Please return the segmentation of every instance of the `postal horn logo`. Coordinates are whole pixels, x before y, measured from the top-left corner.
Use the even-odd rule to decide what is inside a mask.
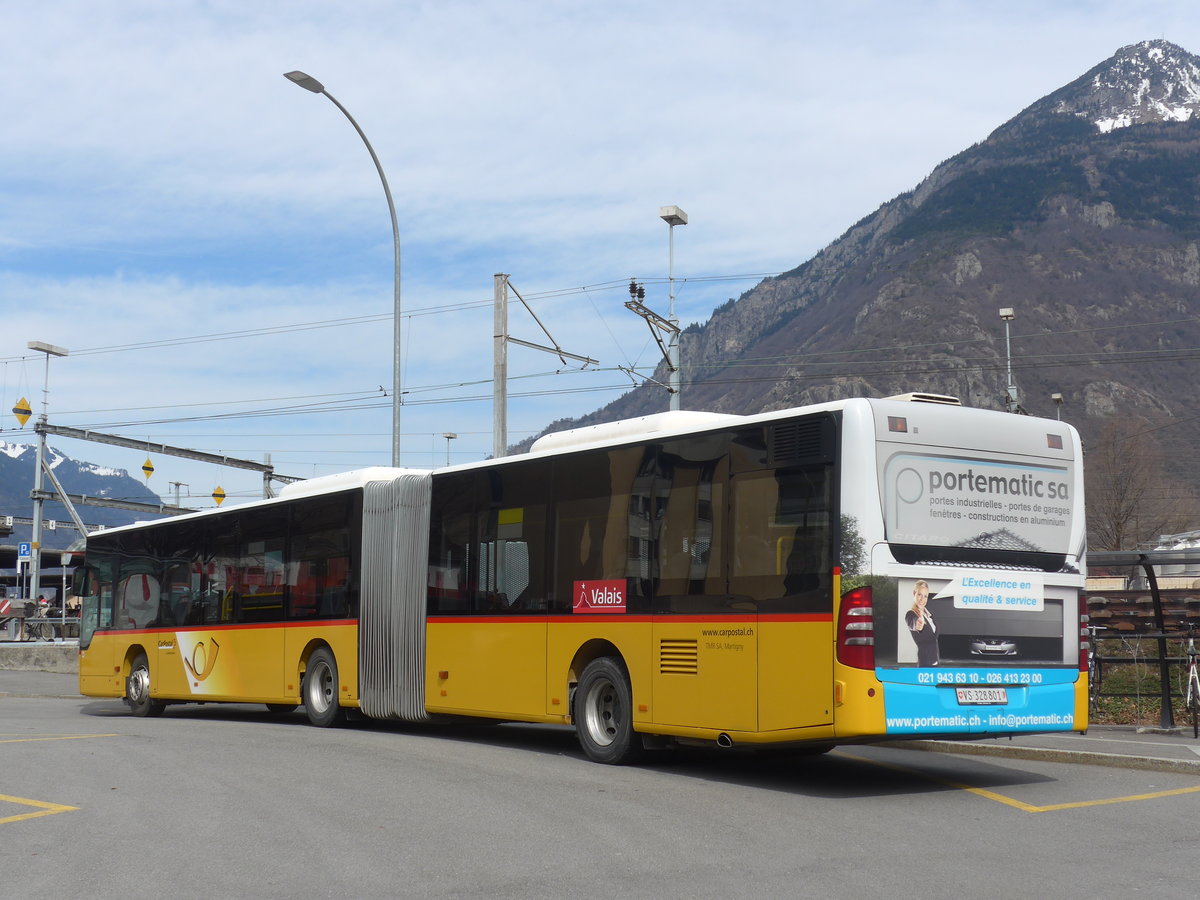
[[[211,652],[205,645],[205,641],[198,641],[193,648],[190,660],[185,658],[184,663],[192,677],[198,682],[206,680],[212,673],[215,668],[219,652],[219,645],[216,640],[210,638]]]

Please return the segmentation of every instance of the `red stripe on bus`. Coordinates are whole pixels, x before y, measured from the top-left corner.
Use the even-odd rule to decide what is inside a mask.
[[[832,613],[780,613],[772,614],[692,615],[647,614],[627,615],[614,614],[602,618],[604,622],[715,624],[777,622],[833,622]],[[474,623],[528,623],[571,622],[596,625],[600,623],[595,616],[575,616],[566,614],[536,616],[519,615],[429,616],[426,622],[439,624]]]

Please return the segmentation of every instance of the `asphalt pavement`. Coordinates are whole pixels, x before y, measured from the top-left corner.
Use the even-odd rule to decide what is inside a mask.
[[[1139,728],[1131,726],[1095,726],[1084,735],[1072,732],[1028,735],[970,741],[937,741],[923,740],[890,742],[892,746],[936,752],[1006,757],[1184,773],[1200,776],[1200,740],[1194,738],[1190,725],[1171,730]],[[0,641],[0,697],[80,698],[77,675],[73,673],[11,668],[22,645]]]

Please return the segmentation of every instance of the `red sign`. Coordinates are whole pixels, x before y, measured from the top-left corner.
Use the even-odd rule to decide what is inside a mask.
[[[624,614],[627,610],[627,581],[623,579],[579,581],[574,582],[573,614]]]
[[[11,609],[10,600],[6,597],[0,597],[0,615],[8,615]]]

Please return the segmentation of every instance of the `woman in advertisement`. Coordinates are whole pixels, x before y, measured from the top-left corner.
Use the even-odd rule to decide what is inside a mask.
[[[917,648],[917,661],[919,667],[932,667],[938,665],[940,657],[938,643],[937,630],[931,614],[927,608],[929,586],[925,580],[917,580],[913,588],[913,602],[911,608],[905,615],[905,622]]]

